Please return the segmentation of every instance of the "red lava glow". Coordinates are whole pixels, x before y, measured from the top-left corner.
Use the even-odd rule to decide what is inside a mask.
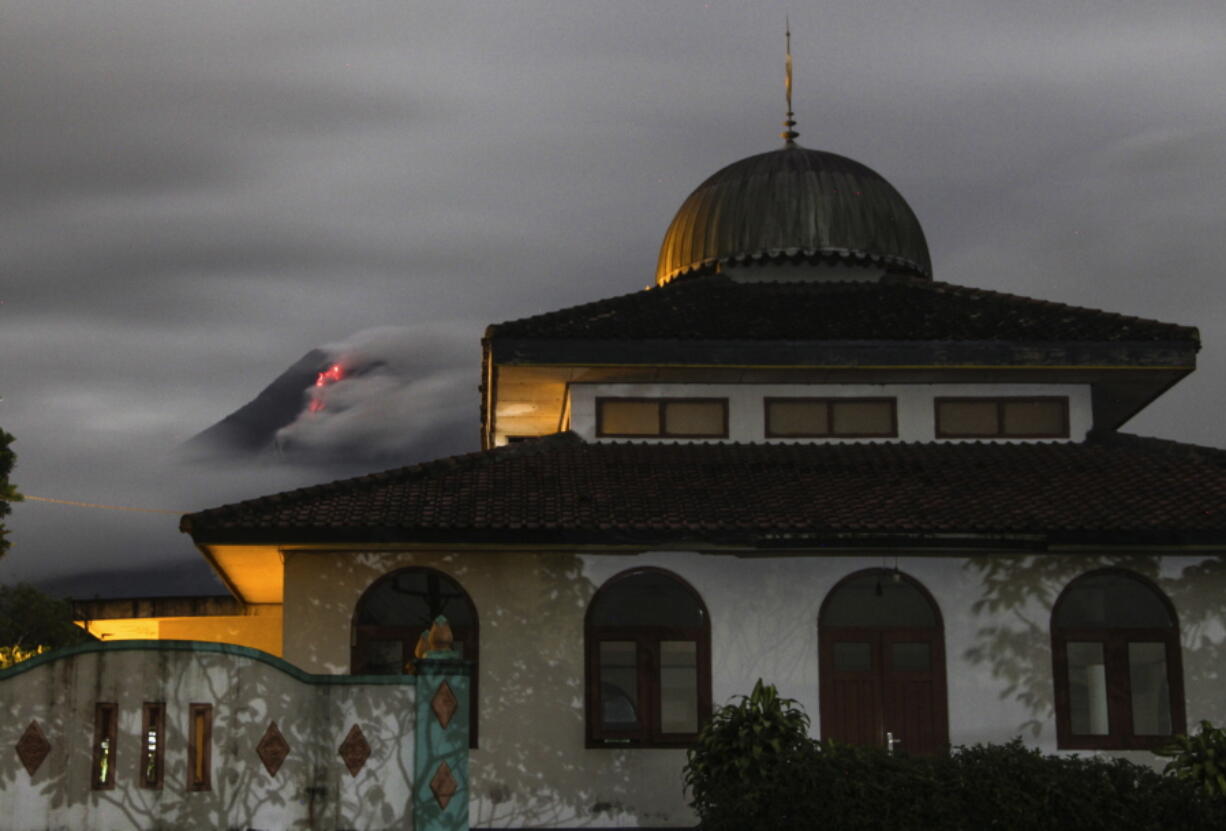
[[[318,373],[313,387],[321,389],[343,379],[344,375],[343,367],[338,363],[334,363],[326,370]],[[312,413],[321,411],[324,407],[324,401],[321,393],[316,393],[309,404],[308,411]]]

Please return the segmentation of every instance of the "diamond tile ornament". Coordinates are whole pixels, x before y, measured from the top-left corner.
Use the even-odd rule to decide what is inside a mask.
[[[454,778],[447,763],[443,761],[430,782],[429,786],[440,808],[445,810],[452,797],[458,791],[458,784]]]
[[[458,708],[458,701],[454,693],[446,681],[443,681],[437,689],[431,703],[431,708],[442,728],[446,729]]]
[[[32,720],[15,746],[18,757],[30,776],[34,775],[51,750],[51,747],[36,719]]]
[[[371,749],[358,724],[354,724],[349,731],[338,750],[341,757],[351,775],[355,777],[360,771],[371,754]]]
[[[275,776],[284,761],[290,753],[290,746],[279,730],[274,720],[269,725],[257,746],[256,751],[270,776]]]

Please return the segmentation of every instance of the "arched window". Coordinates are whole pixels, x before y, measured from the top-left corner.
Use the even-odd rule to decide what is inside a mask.
[[[1118,569],[1091,572],[1072,581],[1058,598],[1051,617],[1058,747],[1073,749],[1114,749],[1151,748],[1167,743],[1173,734],[1186,732],[1178,622],[1172,605],[1162,592],[1140,576]]]
[[[588,746],[675,746],[692,742],[711,711],[710,646],[710,619],[698,592],[673,574],[658,569],[644,568],[624,572],[610,579],[597,592],[588,609],[586,631],[587,691]]]
[[[820,715],[823,738],[854,744],[898,747],[912,754],[931,754],[944,751],[949,745],[943,628],[939,610],[927,591],[915,580],[896,570],[872,569],[850,575],[834,587],[824,601],[819,616]]]
[[[473,662],[470,690],[470,745],[476,748],[478,687],[478,620],[474,604],[459,583],[439,571],[422,567],[412,567],[387,574],[371,585],[358,601],[353,620],[351,643],[351,673],[356,674],[412,674],[415,647],[419,638],[440,614],[446,617],[452,629],[455,649],[466,659]]]

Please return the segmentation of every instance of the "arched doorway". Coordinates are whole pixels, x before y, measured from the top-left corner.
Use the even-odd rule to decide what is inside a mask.
[[[856,573],[842,580],[826,597],[819,615],[820,714],[822,738],[853,744],[898,747],[912,754],[932,754],[944,751],[949,745],[943,626],[937,605],[918,582],[896,570],[874,569]]]

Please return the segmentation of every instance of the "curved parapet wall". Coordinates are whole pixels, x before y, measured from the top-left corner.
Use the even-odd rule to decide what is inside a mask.
[[[418,677],[314,675],[259,650],[229,645],[182,641],[122,641],[82,646],[45,654],[0,673],[0,690],[9,715],[0,726],[0,777],[0,814],[7,829],[148,828],[160,827],[277,829],[294,827],[399,828],[410,825]],[[146,781],[147,706],[162,704],[160,788]],[[192,713],[208,712],[210,733],[203,756],[194,747],[198,732]]]

